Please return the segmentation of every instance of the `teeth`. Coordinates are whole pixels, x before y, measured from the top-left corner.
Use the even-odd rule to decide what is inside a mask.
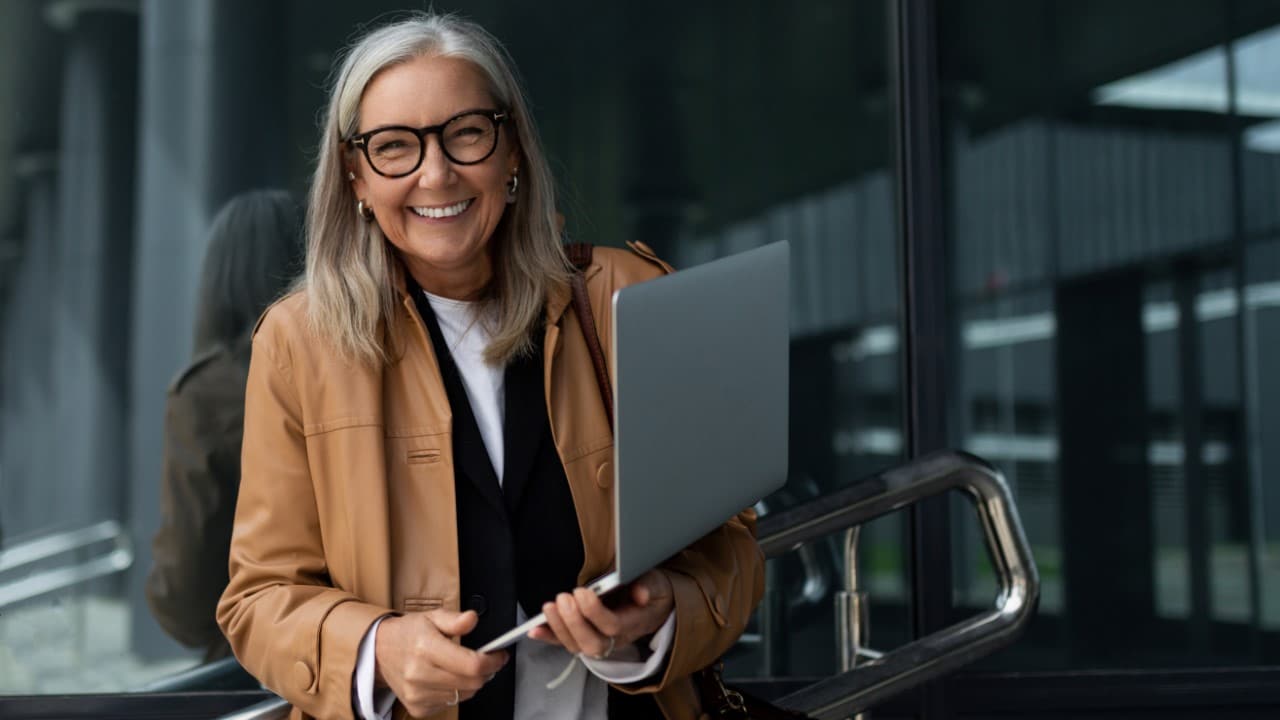
[[[455,216],[465,211],[472,201],[469,199],[449,206],[437,208],[429,208],[411,207],[412,211],[419,216],[438,219]]]

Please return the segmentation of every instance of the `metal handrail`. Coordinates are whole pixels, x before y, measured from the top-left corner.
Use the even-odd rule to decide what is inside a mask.
[[[780,699],[777,704],[825,720],[845,718],[910,688],[946,674],[1013,642],[1032,615],[1040,591],[1038,574],[1010,492],[1000,472],[977,457],[963,452],[950,451],[932,454],[788,510],[763,517],[758,523],[759,543],[767,558],[779,556],[835,531],[858,525],[949,490],[962,491],[975,504],[1001,585],[994,609],[887,652],[851,670],[821,681]],[[272,698],[221,719],[226,720],[275,720],[286,715],[289,705],[283,699]]]
[[[138,693],[169,693],[203,691],[260,689],[260,684],[243,668],[235,657],[227,657],[198,665],[149,682],[130,691]]]
[[[288,716],[290,711],[290,704],[285,700],[278,697],[273,697],[232,713],[221,716],[218,720],[279,720]]]
[[[1000,585],[993,609],[900,647],[854,669],[816,683],[780,699],[777,704],[825,720],[833,720],[854,714],[912,687],[944,675],[1013,642],[1033,614],[1039,594],[1039,576],[1010,492],[1000,472],[974,455],[950,450],[930,455],[786,511],[762,518],[759,523],[760,544],[767,557],[777,556],[830,533],[861,524],[924,499],[952,490],[961,491],[971,500],[980,520]]]
[[[111,541],[114,545],[109,552],[81,562],[71,563],[33,573],[29,576],[0,585],[0,609],[51,592],[126,570],[131,566],[134,558],[129,535],[118,521],[108,520],[81,528],[47,535],[0,550],[0,573],[11,571],[102,542]]]

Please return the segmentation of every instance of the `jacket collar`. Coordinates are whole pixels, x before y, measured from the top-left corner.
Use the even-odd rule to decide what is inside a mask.
[[[565,284],[552,287],[548,295],[545,312],[547,327],[558,325],[562,317],[571,304],[572,294],[569,286]],[[415,300],[411,294],[406,279],[407,271],[397,255],[396,260],[393,264],[391,282],[406,309],[412,307]],[[585,270],[585,276],[588,281],[602,270],[601,264],[593,263]]]

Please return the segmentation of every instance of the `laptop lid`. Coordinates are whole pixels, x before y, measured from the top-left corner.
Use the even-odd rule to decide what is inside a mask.
[[[611,335],[615,408],[615,526],[616,570],[592,581],[591,588],[600,594],[632,581],[784,484],[787,467],[789,354],[789,247],[784,243],[777,243],[619,290],[613,297],[614,324]],[[514,644],[546,619],[540,614],[482,646],[480,652],[490,652]]]
[[[789,245],[778,242],[619,290],[613,297],[612,357],[615,406],[615,496],[617,569],[620,583],[630,582],[786,483],[788,460],[789,336]]]

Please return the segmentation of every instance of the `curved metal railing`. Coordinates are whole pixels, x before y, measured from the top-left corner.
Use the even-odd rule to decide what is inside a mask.
[[[262,686],[239,664],[235,657],[225,657],[178,672],[147,683],[130,691],[136,693],[161,693],[257,690]]]
[[[218,720],[277,720],[288,717],[290,709],[289,703],[278,697],[273,697],[255,704],[234,713],[224,715]]]
[[[818,682],[782,698],[777,704],[826,720],[848,717],[905,690],[949,673],[1013,642],[1033,613],[1039,594],[1038,574],[1010,491],[1000,472],[977,457],[963,452],[948,451],[932,454],[785,511],[763,517],[758,524],[759,542],[767,557],[777,557],[828,534],[860,524],[923,500],[956,489],[971,499],[980,520],[1000,585],[993,609],[902,646],[846,672]],[[288,714],[288,704],[282,699],[272,698],[228,716],[222,720],[275,720]]]
[[[0,583],[0,609],[52,592],[95,579],[124,571],[133,564],[133,552],[128,532],[115,520],[107,520],[83,528],[54,533],[18,544],[0,551],[0,574],[11,573],[61,555],[83,550],[99,543],[111,542],[110,549],[86,560],[68,563],[35,572],[15,580]]]
[[[861,524],[924,499],[956,489],[971,500],[980,520],[1000,586],[992,609],[900,647],[844,673],[825,679],[782,698],[777,704],[826,720],[847,717],[914,686],[947,674],[1013,642],[1033,614],[1039,593],[1038,574],[1011,494],[1000,472],[980,459],[967,453],[951,451],[932,454],[786,511],[762,518],[759,524],[760,545],[768,557],[778,556],[830,533]]]

